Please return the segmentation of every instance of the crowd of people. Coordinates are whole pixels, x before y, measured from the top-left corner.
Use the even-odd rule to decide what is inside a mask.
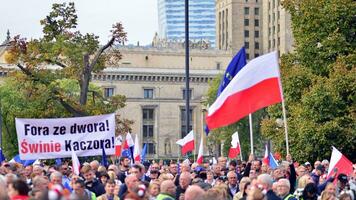
[[[350,176],[339,172],[336,167],[328,176],[329,160],[317,161],[312,165],[308,162],[301,165],[294,163],[290,155],[273,170],[265,163],[251,155],[248,161],[232,160],[228,161],[226,157],[219,157],[216,163],[205,163],[201,164],[191,163],[187,159],[183,162],[170,161],[169,163],[155,162],[132,163],[128,157],[120,157],[118,163],[103,167],[97,160],[82,164],[79,175],[73,173],[70,163],[66,162],[59,165],[49,165],[39,164],[24,166],[15,162],[2,162],[0,169],[0,200],[25,200],[29,199],[50,200],[120,200],[231,200],[319,200],[355,200],[356,194],[356,168]]]

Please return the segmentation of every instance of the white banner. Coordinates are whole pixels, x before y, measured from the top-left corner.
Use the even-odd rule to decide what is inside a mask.
[[[89,156],[102,155],[103,149],[107,155],[111,155],[115,153],[115,114],[106,114],[108,115],[90,116],[86,117],[68,118],[38,119],[30,119],[16,118],[16,128],[18,139],[18,144],[20,157],[22,160],[45,159],[53,159],[58,158],[71,157],[73,151],[79,156]]]

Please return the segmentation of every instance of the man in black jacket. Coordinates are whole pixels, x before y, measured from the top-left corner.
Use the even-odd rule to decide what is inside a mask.
[[[105,193],[105,189],[103,184],[101,184],[95,176],[95,172],[91,169],[90,165],[86,165],[82,167],[81,172],[82,173],[85,180],[85,184],[86,188],[87,189],[95,194],[97,197]]]
[[[272,187],[273,181],[272,177],[268,174],[262,174],[258,176],[257,179],[258,186],[261,186],[266,192],[266,194],[267,200],[282,200],[273,192]]]

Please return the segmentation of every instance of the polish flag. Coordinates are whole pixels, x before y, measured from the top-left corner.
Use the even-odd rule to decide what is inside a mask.
[[[266,144],[265,146],[265,152],[263,160],[263,164],[264,163],[267,165],[269,165],[269,157],[268,148]]]
[[[202,164],[203,162],[203,137],[201,137],[201,142],[200,143],[198,155],[196,163],[197,162],[198,164]]]
[[[140,162],[141,160],[141,151],[140,147],[139,142],[138,134],[136,134],[135,139],[134,150],[133,157],[134,155],[134,160]]]
[[[194,135],[193,130],[188,133],[190,134],[188,134],[183,138],[177,141],[176,144],[180,145],[182,147],[181,151],[183,156],[184,155],[188,152],[193,151],[194,151]]]
[[[351,161],[346,158],[343,154],[334,147],[333,148],[331,156],[328,172],[328,177],[334,172],[334,168],[338,168],[337,169],[338,174],[343,173],[349,176],[353,171],[353,165]]]
[[[240,153],[241,149],[240,145],[238,132],[236,132],[232,135],[231,148],[230,146],[228,157],[231,159],[233,159],[237,157]]]
[[[79,175],[80,173],[80,163],[78,158],[75,152],[72,150],[72,169],[74,174]]]
[[[126,138],[123,146],[123,149],[129,149],[129,148],[134,146],[134,142],[130,133],[129,132],[126,134]]]
[[[243,68],[237,74],[216,100],[210,107],[208,111],[208,115],[206,117],[206,122],[210,130],[213,129],[229,125],[252,113],[264,107],[281,102],[282,101],[282,97],[280,81],[280,75],[277,54],[275,51],[256,58],[252,60]]]
[[[115,140],[115,156],[121,156],[121,152],[122,140],[122,136],[120,135],[116,137]]]

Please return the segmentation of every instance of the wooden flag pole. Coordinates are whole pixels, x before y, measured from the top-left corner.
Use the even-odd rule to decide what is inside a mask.
[[[249,116],[249,120],[250,134],[250,149],[251,149],[250,153],[252,154],[254,153],[253,142],[253,128],[252,119],[252,115],[250,112]]]

